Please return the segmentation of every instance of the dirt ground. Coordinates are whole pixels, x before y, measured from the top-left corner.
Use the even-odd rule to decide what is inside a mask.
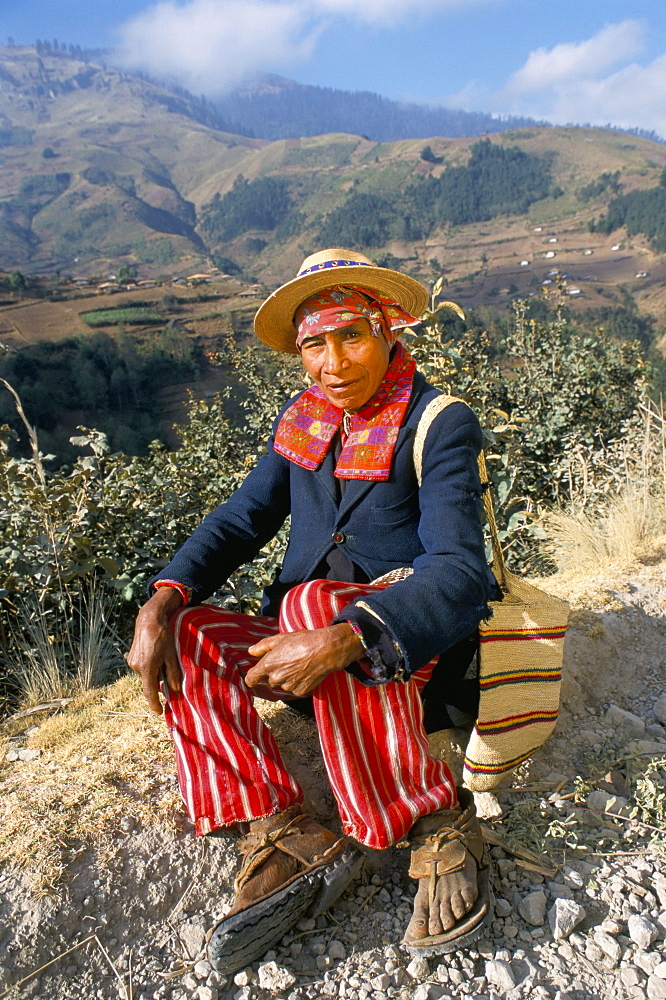
[[[258,986],[256,966],[242,981],[222,981],[205,967],[204,934],[231,902],[236,863],[232,837],[196,840],[178,798],[168,739],[160,721],[145,710],[133,678],[126,678],[53,716],[39,715],[6,729],[0,751],[0,823],[3,827],[0,875],[0,997],[92,998],[262,1000],[272,994]],[[417,970],[398,946],[397,924],[408,917],[407,851],[367,851],[362,877],[324,923],[286,938],[275,956],[294,979],[291,987],[271,993],[297,1000],[323,996],[370,997],[372,986],[356,987],[383,963],[400,986],[387,986],[386,997],[490,996],[507,993],[509,997],[638,998],[662,994],[626,991],[617,976],[640,966],[640,954],[625,947],[625,959],[614,971],[602,963],[591,973],[592,937],[614,912],[590,881],[580,891],[589,917],[571,946],[511,915],[493,923],[493,932],[469,956],[451,957],[447,965]],[[605,721],[610,704],[644,718],[656,733],[652,708],[664,688],[666,657],[666,564],[622,570],[607,567],[593,576],[562,575],[545,580],[550,590],[570,599],[573,609],[566,642],[562,711],[553,737],[495,798],[501,815],[485,820],[493,843],[505,843],[522,809],[573,796],[574,784],[590,760],[617,749],[617,734]],[[636,855],[665,870],[645,840],[624,841],[619,832],[612,850],[589,845],[537,855],[537,867],[508,850],[496,849],[496,898],[511,912],[511,895],[504,887],[508,869],[518,871],[513,888],[532,894],[573,866],[588,874],[605,865],[637,863]],[[314,725],[285,708],[263,703],[265,714],[314,815],[336,829],[337,814],[320,757]],[[488,970],[505,961],[517,976],[522,962],[542,971],[511,989],[491,985]],[[435,738],[432,747],[459,767],[463,733],[454,729]],[[334,954],[332,940],[347,958],[317,977],[319,940]],[[392,931],[381,886],[393,889],[398,905]],[[20,748],[37,753],[32,759],[7,759]],[[56,853],[59,861],[44,879],[44,869]],[[613,878],[625,878],[626,869],[615,867]]]

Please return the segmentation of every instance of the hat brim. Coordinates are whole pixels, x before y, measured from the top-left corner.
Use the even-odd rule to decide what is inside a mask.
[[[375,291],[397,303],[407,312],[416,317],[423,313],[428,303],[429,293],[419,282],[406,275],[388,268],[360,265],[341,266],[312,273],[293,279],[280,287],[269,296],[256,313],[254,321],[255,334],[268,346],[284,353],[299,354],[296,344],[296,329],[293,322],[294,315],[299,306],[312,295],[321,290],[339,285]]]

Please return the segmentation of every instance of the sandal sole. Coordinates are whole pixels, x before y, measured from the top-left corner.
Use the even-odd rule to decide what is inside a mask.
[[[363,855],[354,848],[348,847],[329,864],[303,874],[268,897],[219,922],[212,932],[208,945],[208,957],[213,969],[225,975],[233,974],[263,955],[275,944],[305,915],[319,916],[335,902],[357,872],[363,860]]]

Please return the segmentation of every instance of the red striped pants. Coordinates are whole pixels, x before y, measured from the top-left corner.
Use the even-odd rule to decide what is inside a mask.
[[[217,828],[269,815],[303,800],[302,791],[285,767],[272,733],[253,707],[253,693],[244,682],[244,675],[256,661],[246,649],[263,637],[277,633],[326,627],[348,603],[378,587],[318,580],[293,588],[283,600],[279,620],[236,613],[207,605],[182,609],[172,620],[183,676],[181,693],[169,692],[165,717],[174,741],[179,782],[184,800],[199,836]],[[345,833],[370,848],[386,848],[405,836],[418,817],[457,805],[455,784],[447,764],[430,757],[419,692],[433,672],[431,663],[405,683],[389,682],[380,686],[366,686],[343,670],[330,673],[313,693],[313,707],[326,769]]]

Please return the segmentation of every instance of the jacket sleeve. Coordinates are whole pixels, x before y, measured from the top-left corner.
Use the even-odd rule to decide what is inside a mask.
[[[272,435],[266,452],[231,497],[208,514],[176,554],[170,563],[148,583],[149,594],[154,584],[160,580],[175,580],[192,592],[191,602],[195,604],[205,600],[242,564],[254,558],[261,549],[277,532],[287,518],[290,508],[290,480],[288,462],[274,451]]]
[[[419,492],[420,517],[418,531],[424,552],[414,560],[412,576],[359,600],[340,611],[339,619],[356,621],[362,629],[372,618],[384,625],[402,655],[403,669],[381,679],[406,678],[473,631],[481,619],[490,616],[488,601],[494,596],[492,579],[486,559],[481,516],[481,491],[477,459],[482,443],[481,429],[476,417],[467,406],[455,404],[438,414],[428,431],[423,456],[423,480]]]

